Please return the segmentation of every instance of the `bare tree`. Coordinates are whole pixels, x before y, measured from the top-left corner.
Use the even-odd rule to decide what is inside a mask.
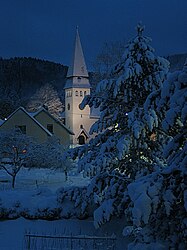
[[[93,78],[93,82],[96,83],[105,78],[109,75],[110,71],[112,66],[119,62],[122,59],[125,48],[125,41],[116,41],[114,42],[105,42],[103,46],[98,54],[92,64],[93,65],[94,73],[92,77]]]
[[[20,130],[15,130],[11,131],[5,132],[4,131],[0,133],[0,167],[6,171],[6,173],[12,177],[12,188],[16,187],[15,186],[15,183],[16,177],[21,168],[25,165],[29,156],[31,150],[32,144],[31,138],[23,134],[22,134]]]
[[[43,106],[45,106],[53,116],[59,119],[60,115],[64,108],[58,93],[54,86],[53,87],[52,83],[47,83],[39,89],[36,92],[31,98],[30,101],[27,106],[27,109],[32,112],[34,111],[34,112],[36,111]]]

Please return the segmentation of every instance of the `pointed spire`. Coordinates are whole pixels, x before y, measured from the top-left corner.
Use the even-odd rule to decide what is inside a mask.
[[[69,67],[67,77],[88,77],[88,72],[87,70],[85,61],[84,56],[82,49],[79,33],[78,29],[78,25],[76,28],[76,33],[75,44],[73,58],[71,66]]]
[[[69,68],[68,70],[66,83],[64,89],[73,88],[91,88],[89,81],[89,77],[88,72],[86,66],[84,57],[81,44],[78,30],[78,26],[77,25],[76,30],[75,46],[74,50],[72,63]]]

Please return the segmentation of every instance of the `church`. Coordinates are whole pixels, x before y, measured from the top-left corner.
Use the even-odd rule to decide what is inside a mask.
[[[42,107],[36,112],[27,112],[26,108],[20,107],[16,110],[8,117],[4,121],[0,120],[0,130],[9,130],[19,128],[23,134],[25,134],[34,138],[41,143],[45,141],[50,137],[54,136],[59,139],[60,143],[66,146],[77,145],[82,145],[88,142],[92,138],[89,134],[90,127],[98,120],[99,116],[99,111],[94,109],[92,111],[87,105],[84,110],[79,109],[79,105],[85,96],[90,94],[91,86],[89,82],[89,77],[85,62],[79,35],[78,28],[76,34],[73,57],[72,63],[69,68],[67,75],[66,83],[64,88],[65,94],[65,110],[62,117],[64,124],[51,115],[48,110]]]
[[[65,126],[74,133],[73,138],[73,145],[79,144],[80,145],[87,143],[90,139],[89,131],[92,124],[98,120],[99,116],[99,111],[96,109],[90,109],[88,105],[82,111],[79,107],[79,105],[82,101],[85,96],[90,94],[91,86],[89,81],[89,77],[85,61],[80,39],[78,28],[76,30],[76,34],[74,48],[73,56],[71,64],[68,70],[66,83],[64,88],[65,92],[65,111],[63,115]]]

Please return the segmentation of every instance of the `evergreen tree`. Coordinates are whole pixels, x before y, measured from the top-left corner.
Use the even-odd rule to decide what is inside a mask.
[[[153,49],[150,45],[151,40],[143,35],[143,26],[137,25],[137,36],[129,42],[124,53],[123,60],[112,68],[110,78],[104,80],[99,83],[93,96],[87,96],[79,108],[84,108],[87,104],[91,107],[100,107],[101,114],[99,119],[92,127],[90,133],[99,133],[90,143],[82,147],[76,148],[70,152],[72,158],[79,157],[78,165],[81,172],[83,169],[85,174],[94,177],[88,189],[88,199],[92,194],[98,207],[94,212],[96,227],[110,219],[111,215],[118,215],[124,212],[124,207],[128,199],[128,195],[124,195],[127,189],[127,185],[139,176],[145,175],[152,172],[157,165],[160,164],[160,155],[158,154],[162,149],[162,145],[160,141],[164,135],[156,135],[155,130],[158,126],[158,122],[156,118],[156,114],[154,109],[144,110],[143,105],[148,95],[154,91],[159,89],[166,77],[168,70],[168,61],[155,55]]]
[[[144,177],[138,179],[134,182],[128,185],[128,193],[130,197],[130,204],[128,209],[130,210],[133,227],[125,227],[124,234],[127,235],[136,231],[138,227],[141,227],[134,243],[131,245],[132,249],[139,244],[139,248],[143,248],[147,247],[157,249],[160,247],[168,249],[187,249],[186,232],[187,192],[187,173],[186,169],[187,163],[187,141],[186,143],[187,127],[187,107],[186,103],[187,91],[187,60],[182,71],[177,71],[169,75],[167,80],[160,89],[150,94],[144,106],[145,110],[154,107],[156,112],[156,119],[158,120],[159,126],[164,132],[170,135],[170,139],[163,149],[163,156],[167,161],[167,165],[164,169],[160,169]]]
[[[168,69],[167,61],[154,55],[152,49],[148,43],[149,39],[142,36],[142,27],[138,26],[138,36],[130,42],[124,55],[124,60],[113,68],[110,78],[98,83],[95,96],[87,96],[81,105],[82,109],[86,104],[96,107],[100,105],[101,117],[92,128],[92,132],[101,132],[89,144],[75,149],[70,152],[73,158],[79,157],[79,168],[89,175],[94,176],[82,199],[85,210],[93,200],[95,204],[94,219],[95,225],[98,226],[110,220],[111,216],[125,214],[130,224],[124,228],[124,235],[133,235],[135,241],[129,245],[129,249],[187,249],[186,234],[187,191],[186,176],[187,155],[186,132],[187,108],[186,102],[187,90],[187,61],[182,71],[178,71],[168,75],[169,79],[165,80]],[[72,193],[75,200],[80,198],[75,189]],[[164,166],[158,161],[165,159]]]
[[[145,113],[143,109],[143,104],[150,93],[160,87],[166,76],[168,69],[168,63],[165,59],[155,56],[153,52],[153,48],[149,45],[150,39],[142,35],[143,27],[139,25],[137,28],[138,34],[127,46],[124,56],[123,61],[116,65],[111,71],[110,79],[103,80],[97,85],[95,96],[87,96],[81,105],[82,109],[86,104],[97,107],[100,106],[101,115],[99,120],[93,125],[90,132],[100,133],[95,139],[91,140],[89,144],[84,147],[74,149],[75,155],[79,154],[79,164],[80,170],[85,170],[91,174],[98,172],[104,172],[107,170],[111,171],[115,167],[119,168],[127,175],[134,175],[137,171],[142,163],[146,166],[153,165],[153,156],[152,152],[153,146],[159,146],[151,136],[154,132],[154,128],[158,125],[154,118],[155,113],[152,108]],[[128,166],[123,165],[128,161]]]

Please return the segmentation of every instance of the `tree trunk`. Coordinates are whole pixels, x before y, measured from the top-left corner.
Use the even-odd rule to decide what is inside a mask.
[[[12,186],[13,190],[15,186],[15,180],[16,176],[14,174],[12,177]]]
[[[65,172],[65,181],[69,180],[68,179],[68,174],[66,170]]]

